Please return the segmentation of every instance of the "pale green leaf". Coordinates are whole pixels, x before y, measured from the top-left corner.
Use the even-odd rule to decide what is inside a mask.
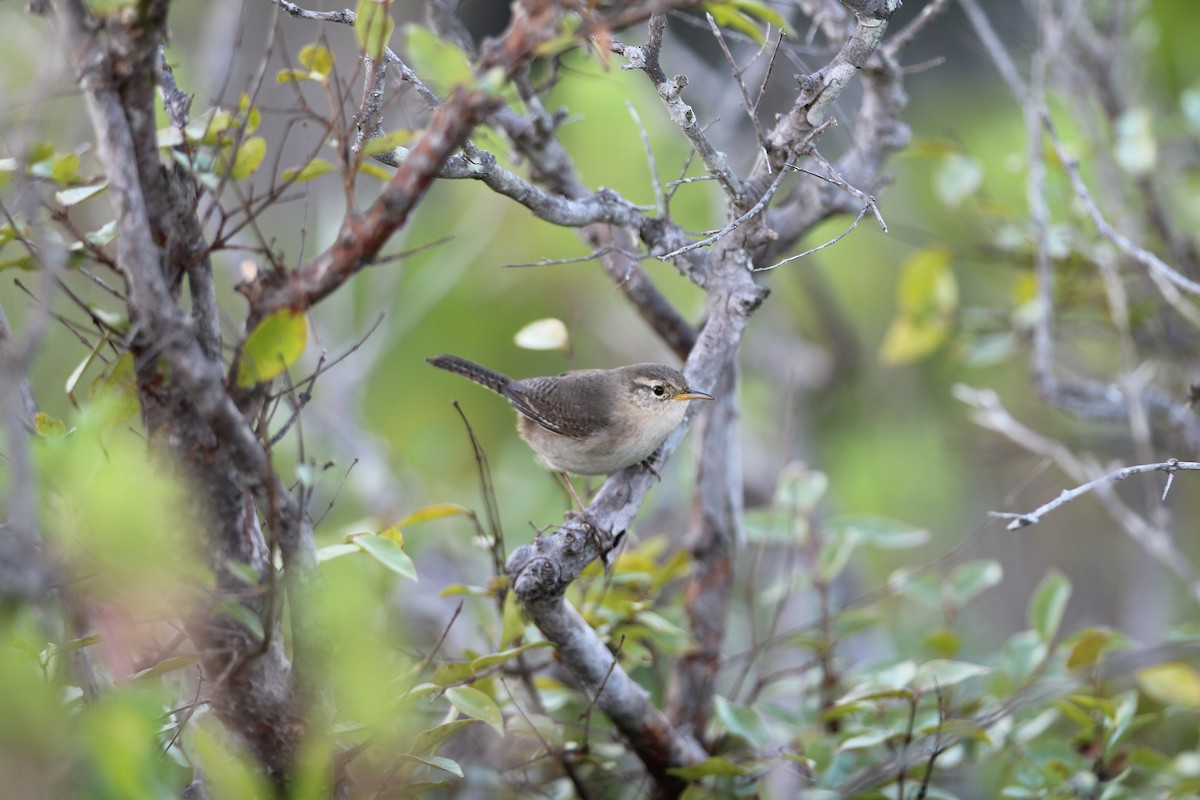
[[[1035,628],[1043,641],[1048,642],[1054,638],[1061,623],[1072,588],[1069,579],[1057,569],[1051,569],[1035,590],[1028,611],[1028,619],[1031,626]]]
[[[934,174],[934,186],[939,199],[947,206],[956,207],[978,190],[982,184],[984,175],[981,163],[973,157],[961,153],[953,152],[942,159]]]
[[[415,566],[411,559],[396,542],[391,539],[373,534],[363,534],[353,537],[353,542],[359,546],[384,566],[401,576],[414,581],[418,580]]]
[[[466,717],[480,720],[490,725],[498,732],[503,734],[503,719],[499,708],[492,698],[480,690],[467,686],[450,687],[446,691],[447,698],[454,707]]]
[[[87,186],[78,187],[61,190],[55,193],[55,199],[63,207],[72,207],[107,189],[109,184],[106,180]]]
[[[474,82],[474,72],[467,56],[461,48],[440,38],[424,25],[410,24],[405,26],[405,48],[413,68],[427,83],[431,83],[446,95],[455,86],[472,86]]]
[[[945,689],[971,678],[988,674],[992,669],[982,665],[944,659],[935,659],[920,665],[914,680],[915,688],[925,691],[931,691],[937,688]]]
[[[429,753],[462,730],[477,723],[478,719],[458,719],[418,733],[413,741],[410,752],[415,755]]]
[[[943,585],[950,601],[955,605],[961,607],[987,589],[1000,583],[1003,577],[1003,569],[998,561],[987,559],[981,559],[964,562],[954,567],[947,575]]]
[[[1157,142],[1155,134],[1155,117],[1146,106],[1136,106],[1128,110],[1117,119],[1115,129],[1114,159],[1122,169],[1132,175],[1139,176],[1148,174],[1155,168],[1157,161]]]
[[[426,755],[406,754],[406,758],[416,761],[452,774],[461,779],[464,775],[461,767],[457,762],[445,757],[430,755]]]

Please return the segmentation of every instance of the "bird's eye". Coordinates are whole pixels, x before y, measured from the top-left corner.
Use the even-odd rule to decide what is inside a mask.
[[[654,395],[659,397],[663,396],[665,392],[665,388],[659,384],[657,384],[652,387],[652,391]]]

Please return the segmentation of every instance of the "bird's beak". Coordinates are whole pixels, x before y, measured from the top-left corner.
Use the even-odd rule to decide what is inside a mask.
[[[703,392],[690,389],[675,395],[672,399],[677,400],[690,400],[694,399],[715,400],[716,398],[710,394]]]

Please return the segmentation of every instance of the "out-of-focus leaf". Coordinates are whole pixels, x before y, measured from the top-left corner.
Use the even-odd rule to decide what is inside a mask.
[[[405,148],[413,142],[420,134],[420,130],[412,129],[404,129],[377,136],[363,145],[363,153],[368,156],[373,156],[383,153],[397,150],[399,148]]]
[[[239,387],[244,388],[277,377],[298,360],[307,343],[308,323],[305,313],[291,309],[282,309],[261,320],[247,338],[242,350],[237,381]]]
[[[43,412],[37,412],[35,416],[35,430],[38,435],[47,438],[59,438],[66,435],[67,431],[66,424],[61,420],[51,416]]]
[[[1141,669],[1136,672],[1135,680],[1140,691],[1164,706],[1180,706],[1195,709],[1200,707],[1200,674],[1190,665],[1180,662],[1169,662]]]
[[[55,199],[63,207],[71,207],[78,204],[103,191],[108,188],[108,181],[103,181],[91,185],[61,190],[55,193]]]
[[[534,321],[521,328],[514,337],[514,341],[517,346],[530,350],[558,350],[566,352],[570,347],[569,335],[566,326],[559,318],[547,318]]]
[[[394,30],[395,25],[390,13],[390,2],[386,0],[359,0],[354,27],[360,50],[373,60],[379,60],[383,58],[390,38]]]
[[[302,67],[310,71],[315,76],[319,76],[321,80],[327,79],[332,69],[335,58],[332,52],[323,46],[316,44],[308,44],[301,49],[298,55],[298,60]]]
[[[956,606],[961,607],[987,589],[1000,583],[1003,577],[1003,571],[999,562],[987,559],[963,562],[950,570],[943,583],[947,598]]]
[[[1119,166],[1129,174],[1137,176],[1148,174],[1155,168],[1157,161],[1157,142],[1154,129],[1155,119],[1150,109],[1144,106],[1136,106],[1129,109],[1116,120],[1115,131],[1114,157]]]
[[[1030,625],[1037,630],[1043,641],[1048,642],[1052,640],[1058,631],[1072,588],[1069,579],[1057,569],[1051,569],[1035,590],[1029,605],[1028,616]]]
[[[976,158],[954,151],[942,159],[934,174],[934,186],[939,199],[948,206],[956,207],[977,191],[982,184],[984,175],[982,166]]]
[[[430,83],[446,94],[455,86],[474,86],[474,73],[469,59],[461,48],[440,38],[426,26],[414,24],[405,25],[405,48],[413,68],[426,82]]]
[[[821,580],[827,583],[831,582],[839,576],[846,566],[853,552],[861,541],[860,535],[854,529],[847,529],[829,536],[824,540],[818,557],[817,572]]]
[[[414,581],[418,580],[416,569],[411,559],[393,540],[373,534],[361,534],[353,538],[354,542],[383,565],[397,574]]]
[[[126,351],[103,373],[93,381],[88,390],[89,400],[96,401],[103,399],[109,404],[106,419],[110,425],[120,424],[130,419],[139,412],[140,407],[134,370],[134,360],[132,352]]]
[[[1064,640],[1063,645],[1067,650],[1067,667],[1073,669],[1079,667],[1089,667],[1096,663],[1100,656],[1116,637],[1115,632],[1109,628],[1099,627],[1092,627],[1077,632]]]
[[[749,768],[719,756],[712,756],[697,764],[685,767],[671,768],[667,770],[668,774],[690,781],[694,781],[711,776],[744,776],[752,774]]]
[[[411,754],[423,754],[432,752],[444,742],[466,728],[475,724],[480,720],[467,718],[455,720],[418,733],[414,739],[411,748]]]
[[[322,562],[327,561],[347,555],[364,552],[357,544],[349,543],[335,543],[318,549],[317,554],[318,562]]]
[[[302,167],[297,169],[289,169],[284,171],[282,176],[285,181],[291,181],[302,182],[310,180],[335,170],[335,166],[326,159],[314,158]]]
[[[445,757],[430,755],[424,755],[406,754],[405,757],[452,774],[461,779],[464,775],[461,767],[457,762]]]
[[[949,335],[958,304],[957,284],[951,266],[952,251],[948,248],[931,248],[916,252],[907,259],[901,267],[897,295],[897,315],[892,321],[881,345],[880,358],[887,365],[910,363],[930,354],[941,346]]]
[[[988,667],[978,664],[942,659],[935,659],[920,665],[914,680],[915,687],[923,691],[931,691],[937,688],[945,688],[955,685],[971,678],[987,674],[992,670]]]
[[[242,180],[253,174],[261,164],[267,151],[267,144],[265,139],[259,136],[255,136],[242,141],[236,152],[229,174],[234,180]]]
[[[403,528],[419,523],[452,516],[460,516],[474,517],[474,512],[464,506],[450,503],[427,506],[410,513],[396,523],[396,527]]]
[[[828,519],[823,526],[823,531],[839,533],[852,529],[864,544],[888,550],[908,549],[920,546],[928,542],[930,537],[930,531],[900,521],[885,517],[872,515],[838,515]]]
[[[500,710],[493,699],[480,690],[467,686],[447,688],[446,693],[447,698],[455,708],[467,717],[480,720],[490,725],[498,732],[503,734],[503,722]]]
[[[713,716],[723,725],[727,732],[740,737],[756,749],[764,748],[769,744],[770,736],[761,714],[754,708],[734,704],[719,695],[713,698]]]

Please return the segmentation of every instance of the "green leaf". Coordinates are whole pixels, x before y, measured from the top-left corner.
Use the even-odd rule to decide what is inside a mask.
[[[369,554],[386,567],[401,576],[417,582],[417,574],[411,558],[391,539],[373,534],[361,534],[353,537],[353,541]]]
[[[982,184],[984,175],[982,166],[976,158],[954,151],[942,159],[934,174],[934,188],[940,200],[949,207],[956,207],[978,190]]]
[[[713,698],[713,715],[724,727],[727,732],[743,739],[755,749],[762,749],[770,743],[770,734],[760,713],[754,708],[731,703],[723,697],[718,695]]]
[[[291,309],[282,309],[261,320],[247,338],[243,346],[237,378],[237,386],[244,388],[272,379],[283,373],[299,359],[307,343],[308,323],[305,313]]]
[[[242,180],[253,174],[258,168],[264,159],[267,149],[267,142],[263,137],[255,136],[245,140],[238,146],[229,175],[235,180]]]
[[[905,260],[901,267],[897,293],[897,315],[892,321],[881,345],[880,358],[883,363],[891,365],[910,363],[930,354],[941,346],[949,334],[958,305],[958,289],[951,266],[952,252],[949,248],[940,247],[918,251]]]
[[[359,171],[376,178],[381,181],[386,182],[390,180],[392,176],[388,171],[377,164],[370,162],[364,162],[359,166]]]
[[[384,58],[388,42],[394,30],[395,25],[390,13],[390,2],[386,0],[359,0],[354,27],[360,50],[374,61]]]
[[[62,206],[68,208],[78,204],[103,191],[108,188],[108,181],[102,181],[92,185],[61,190],[55,193],[55,199]]]
[[[240,98],[239,103],[238,116],[241,120],[241,124],[243,131],[247,134],[253,133],[259,126],[261,122],[261,113],[259,109],[253,105],[249,95],[243,92]]]
[[[800,462],[792,462],[783,469],[773,499],[773,505],[788,514],[806,516],[814,510],[828,489],[828,479],[825,473],[812,469]]]
[[[753,774],[750,769],[727,759],[717,756],[712,756],[697,764],[685,767],[669,768],[667,773],[691,782],[710,776],[744,776]]]
[[[316,44],[308,44],[303,47],[298,56],[299,63],[311,73],[313,77],[323,81],[327,79],[332,69],[334,61],[334,55],[326,47]]]
[[[1116,637],[1115,632],[1109,628],[1101,627],[1092,627],[1077,632],[1064,640],[1063,645],[1067,650],[1068,655],[1066,664],[1069,669],[1091,666],[1097,662],[1100,656]]]
[[[942,659],[935,659],[920,665],[914,680],[914,686],[923,691],[930,691],[936,688],[944,689],[962,682],[971,678],[991,673],[991,668],[982,665],[965,662]]]
[[[949,572],[943,584],[948,600],[959,608],[987,589],[1000,583],[1003,577],[1003,571],[999,562],[987,558],[960,563]]]
[[[262,620],[254,611],[238,603],[230,601],[222,603],[215,607],[213,612],[214,616],[223,615],[232,619],[248,630],[257,641],[263,641],[265,637],[265,632]]]
[[[499,708],[490,696],[479,690],[468,686],[452,687],[446,690],[446,695],[451,704],[461,713],[467,717],[480,720],[490,725],[500,734],[504,734],[502,716]]]
[[[529,650],[543,648],[551,646],[548,641],[537,641],[495,653],[480,656],[469,662],[473,674],[479,674],[489,668],[506,662]]]
[[[308,70],[296,69],[280,69],[276,75],[276,82],[280,84],[298,82],[308,80],[312,77],[312,73]]]
[[[882,516],[864,515],[836,515],[826,521],[823,527],[823,531],[841,533],[852,529],[862,543],[883,549],[894,550],[913,548],[926,544],[930,537],[930,531],[896,520]]]
[[[1058,631],[1072,589],[1069,579],[1057,569],[1051,569],[1035,591],[1028,610],[1028,619],[1031,626],[1036,629],[1043,642],[1050,642]]]
[[[467,508],[457,504],[448,503],[446,504],[437,504],[424,507],[407,515],[395,524],[397,528],[404,528],[419,523],[447,517],[460,515],[474,518],[474,512]]]
[[[413,741],[410,751],[414,755],[432,752],[436,748],[462,730],[477,723],[478,719],[458,719],[418,733]]]
[[[317,552],[317,558],[319,563],[341,557],[347,555],[363,552],[362,548],[353,543],[336,543],[320,548]]]
[[[1193,709],[1200,708],[1200,674],[1190,665],[1180,662],[1169,662],[1140,669],[1135,674],[1135,681],[1141,692],[1164,706],[1180,706]]]
[[[853,529],[846,529],[827,537],[822,543],[817,565],[817,573],[821,581],[828,583],[836,579],[846,567],[851,556],[861,540],[859,534]]]
[[[405,48],[413,68],[425,81],[437,87],[439,91],[447,94],[454,86],[474,86],[474,72],[467,56],[461,48],[440,38],[424,25],[410,24],[405,26]]]
[[[127,350],[104,372],[91,383],[88,389],[89,401],[109,403],[105,419],[110,425],[118,425],[130,419],[140,411],[133,354]]]
[[[285,181],[305,182],[335,170],[335,166],[330,162],[321,158],[314,158],[302,167],[298,169],[289,169],[284,171],[282,176]]]
[[[407,153],[407,147],[420,135],[420,131],[415,129],[402,129],[378,136],[365,143],[363,147],[364,154],[368,156],[374,156],[391,151],[398,158],[403,158]]]
[[[1148,107],[1137,106],[1129,109],[1117,119],[1115,127],[1116,140],[1113,154],[1118,165],[1126,172],[1132,175],[1139,176],[1148,174],[1155,168],[1157,161],[1157,142],[1155,134],[1155,117]]]
[[[464,774],[461,767],[456,761],[440,756],[407,754],[405,757],[444,771],[449,772],[457,777],[462,778]]]
[[[166,658],[150,667],[142,670],[131,676],[130,680],[143,680],[159,676],[194,665],[199,662],[199,656],[177,656]]]
[[[790,27],[780,14],[761,0],[721,0],[717,2],[710,2],[703,5],[703,9],[712,16],[719,26],[743,33],[761,45],[766,41],[766,32],[760,27],[760,23],[765,22],[790,33]]]
[[[527,624],[521,604],[517,599],[514,592],[509,591],[505,596],[502,614],[500,644],[506,644],[520,640],[524,634]]]

